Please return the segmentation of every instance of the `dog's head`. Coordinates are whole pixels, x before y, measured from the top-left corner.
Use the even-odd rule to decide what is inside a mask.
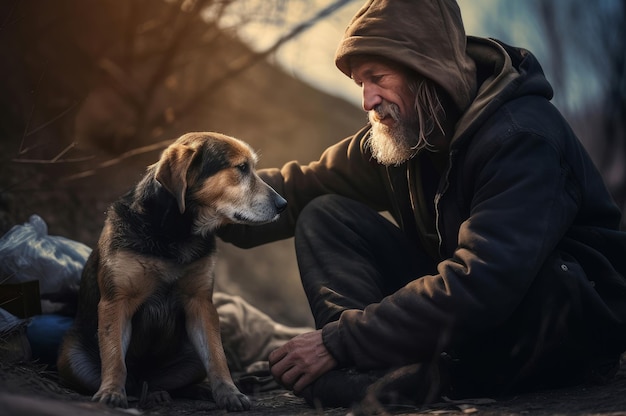
[[[255,170],[257,155],[248,144],[240,140],[219,133],[204,132],[200,133],[188,133],[182,136],[166,149],[155,166],[155,179],[176,199],[180,213],[193,210],[195,217],[194,232],[201,234],[211,232],[220,226],[229,223],[235,223],[255,225],[274,221],[285,208],[287,201],[260,179]]]

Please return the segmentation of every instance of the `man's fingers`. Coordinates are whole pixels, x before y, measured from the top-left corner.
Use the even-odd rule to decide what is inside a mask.
[[[292,365],[288,360],[282,359],[279,361],[273,362],[275,363],[270,362],[270,371],[272,375],[275,379],[280,380],[285,372],[289,370],[292,366]],[[285,356],[281,357],[285,359]]]
[[[268,358],[270,366],[274,365],[277,362],[283,359],[287,353],[287,350],[284,345],[274,350],[269,354]]]
[[[299,369],[295,367],[291,367],[280,376],[279,380],[282,385],[289,389],[293,389],[294,385],[299,382],[299,381],[303,376],[303,372]]]
[[[270,370],[273,377],[282,385],[289,389],[299,392],[321,375],[338,365],[335,360],[326,349],[323,343],[321,330],[317,330],[299,335],[295,337],[276,350],[272,351],[269,355]]]
[[[313,381],[317,378],[312,376],[312,375],[308,373],[305,373],[300,376],[292,386],[291,388],[294,392],[295,394],[299,394],[303,389],[313,382]]]

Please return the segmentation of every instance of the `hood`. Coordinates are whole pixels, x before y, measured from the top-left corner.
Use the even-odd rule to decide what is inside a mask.
[[[476,78],[474,62],[466,53],[466,37],[459,7],[454,0],[370,0],[358,11],[349,24],[336,52],[335,63],[344,74],[351,77],[350,57],[356,55],[370,55],[381,56],[409,67],[421,75],[434,81],[448,93],[462,113],[474,98],[476,87]]]
[[[546,78],[539,62],[531,52],[525,49],[510,46],[498,40],[468,36],[467,52],[476,65],[477,82],[479,86],[475,98],[457,123],[455,134],[451,141],[456,142],[460,135],[466,136],[471,134],[500,107],[519,97],[530,95],[538,95],[550,100],[553,95],[552,87]]]

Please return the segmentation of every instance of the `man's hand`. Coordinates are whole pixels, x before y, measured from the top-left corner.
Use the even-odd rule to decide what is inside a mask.
[[[287,388],[293,390],[296,394],[323,374],[337,366],[337,362],[324,345],[322,339],[322,331],[319,330],[298,335],[279,348],[270,353],[269,358],[270,370],[275,379]]]

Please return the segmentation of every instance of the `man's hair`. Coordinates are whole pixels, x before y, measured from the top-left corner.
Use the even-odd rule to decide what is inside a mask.
[[[408,86],[409,90],[415,95],[415,107],[420,128],[419,129],[418,143],[413,147],[417,150],[424,148],[430,151],[437,151],[434,145],[428,141],[428,137],[436,128],[440,130],[441,134],[445,136],[445,132],[442,123],[446,117],[446,113],[442,103],[443,97],[441,96],[442,92],[436,84],[428,79],[421,77],[411,77]]]

